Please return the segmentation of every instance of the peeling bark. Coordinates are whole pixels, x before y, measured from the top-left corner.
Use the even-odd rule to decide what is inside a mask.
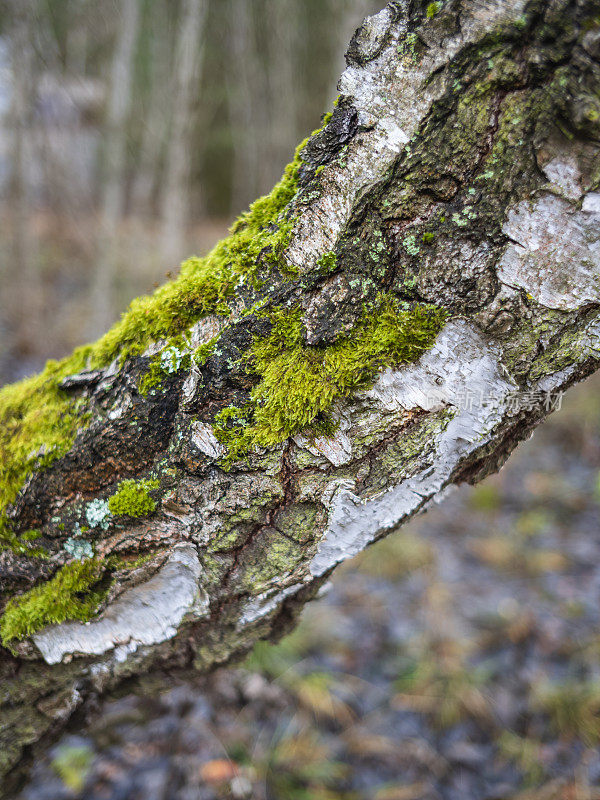
[[[335,566],[437,501],[459,481],[474,482],[500,467],[512,450],[556,404],[561,392],[599,367],[600,357],[600,3],[580,0],[551,2],[450,0],[442,5],[395,2],[365,21],[350,44],[338,102],[329,121],[302,149],[296,191],[284,214],[290,233],[281,254],[260,251],[253,274],[241,275],[227,315],[220,310],[192,324],[185,339],[150,344],[143,353],[63,379],[63,392],[79,399],[88,416],[67,453],[34,469],[5,514],[15,534],[36,527],[49,557],[40,560],[14,546],[0,553],[1,608],[49,578],[87,544],[101,564],[112,564],[95,617],[89,622],[70,620],[44,627],[0,650],[0,773],[16,778],[25,748],[59,726],[90,696],[113,688],[126,677],[160,668],[208,670],[245,653],[259,638],[275,637],[290,627],[303,604],[316,594]],[[267,311],[301,309],[305,347],[318,354],[344,341],[376,306],[382,291],[403,304],[432,303],[446,311],[446,322],[431,347],[414,363],[385,366],[371,379],[335,400],[328,429],[308,426],[276,444],[234,458],[216,423],[224,409],[236,414],[250,402],[257,379],[244,356],[275,325]],[[111,497],[125,489],[144,514],[113,515]],[[139,382],[159,358],[161,384],[144,394]],[[200,362],[189,357],[205,346]]]

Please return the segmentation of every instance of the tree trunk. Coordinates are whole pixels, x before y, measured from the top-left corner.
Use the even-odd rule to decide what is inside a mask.
[[[269,49],[268,64],[273,66],[267,73],[270,120],[268,125],[270,136],[268,151],[271,155],[264,167],[268,182],[276,180],[289,155],[287,151],[288,143],[295,140],[298,134],[297,115],[299,100],[298,40],[300,6],[292,0],[268,0],[265,9],[267,17],[265,22],[268,33]]]
[[[167,34],[169,19],[169,8],[164,2],[152,3],[148,32],[150,60],[146,109],[143,117],[139,148],[139,156],[131,191],[131,206],[137,217],[150,217],[153,211],[160,177],[164,145],[167,140],[168,116],[165,112],[170,97],[173,43]]]
[[[206,259],[189,259],[177,280],[136,303],[107,336],[28,382],[0,392],[0,504],[4,508],[0,634],[0,769],[14,776],[25,747],[61,724],[87,697],[113,688],[125,677],[161,668],[208,670],[243,654],[260,638],[275,637],[290,627],[303,604],[315,595],[335,566],[441,498],[455,483],[476,481],[500,467],[514,447],[558,404],[561,393],[600,364],[600,3],[581,0],[542,2],[464,0],[424,5],[395,2],[364,22],[350,44],[334,113],[299,151],[274,193],[256,203]]]
[[[35,349],[35,343],[43,327],[41,319],[43,308],[42,285],[37,265],[38,249],[32,222],[34,200],[31,189],[31,171],[28,167],[34,148],[33,134],[36,90],[37,66],[32,33],[34,10],[31,3],[27,1],[12,8],[14,22],[11,37],[10,59],[11,67],[12,91],[9,124],[12,133],[11,152],[12,173],[10,177],[9,204],[13,231],[11,255],[5,267],[0,268],[0,286],[18,286],[17,299],[30,310],[30,314],[19,313],[11,326],[16,330],[16,341],[6,344],[13,353],[28,358]]]
[[[205,0],[185,0],[181,14],[175,64],[175,87],[172,100],[172,123],[167,150],[165,186],[162,198],[162,239],[163,255],[169,264],[182,259],[186,228],[189,218],[190,163],[192,146],[193,110],[194,90],[198,88],[200,67],[202,60],[204,37],[202,32],[207,6]]]
[[[256,7],[244,0],[229,0],[228,41],[228,50],[231,62],[227,74],[228,84],[227,91],[233,150],[231,208],[234,213],[248,204],[260,189],[262,173],[260,157],[264,144],[263,132],[267,124],[265,118],[268,112],[265,101],[266,87],[258,50],[255,19]]]
[[[107,113],[105,141],[105,168],[100,209],[97,264],[91,291],[91,301],[90,328],[92,335],[97,336],[114,319],[114,282],[116,273],[118,224],[124,213],[124,176],[127,157],[127,120],[130,108],[135,47],[138,32],[139,0],[123,0],[123,17],[120,22],[113,61]]]

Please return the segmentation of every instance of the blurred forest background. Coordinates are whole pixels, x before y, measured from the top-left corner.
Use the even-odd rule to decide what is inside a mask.
[[[382,0],[0,0],[0,383],[15,380],[40,368],[48,357],[59,357],[104,332],[133,298],[167,279],[184,257],[204,254],[225,231],[233,218],[278,180],[298,141],[315,128],[334,100],[346,45],[362,18],[383,6]]]

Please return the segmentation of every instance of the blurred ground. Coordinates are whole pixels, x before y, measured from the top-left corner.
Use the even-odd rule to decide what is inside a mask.
[[[305,610],[300,627],[278,645],[260,644],[242,668],[221,670],[209,679],[174,681],[132,690],[98,708],[86,725],[82,719],[47,753],[39,757],[21,800],[210,800],[230,797],[281,800],[589,800],[600,798],[600,491],[600,380],[598,376],[570,392],[562,408],[519,449],[502,472],[475,488],[463,487],[432,511],[338,570],[328,594]]]

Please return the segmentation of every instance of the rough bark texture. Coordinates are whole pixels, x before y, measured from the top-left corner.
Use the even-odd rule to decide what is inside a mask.
[[[51,368],[47,381],[60,380],[59,398],[80,426],[69,446],[29,453],[26,481],[4,509],[4,550],[0,555],[4,648],[0,648],[0,774],[12,773],[27,747],[61,724],[87,697],[115,686],[126,677],[164,667],[205,670],[242,654],[259,638],[272,637],[289,628],[302,605],[316,594],[336,564],[392,530],[461,481],[475,482],[500,466],[511,451],[555,405],[559,393],[597,368],[600,361],[600,3],[580,0],[551,2],[450,0],[444,3],[394,2],[363,24],[350,44],[334,113],[299,152],[271,219],[256,209],[240,223],[229,244],[205,262],[222,281],[199,284],[218,296],[210,308],[192,291],[169,306],[170,326],[158,343],[141,334],[137,352],[125,327],[121,345],[102,346],[107,365],[92,347],[79,357],[80,373],[65,375],[71,361]],[[62,618],[52,603],[78,569],[87,573],[87,585],[72,591],[64,622],[43,626],[40,621]],[[50,613],[33,609],[31,588],[50,586]],[[29,408],[40,390],[38,382],[26,396]],[[409,331],[399,344],[396,333],[403,326]],[[389,350],[380,342],[388,335],[395,343]]]

